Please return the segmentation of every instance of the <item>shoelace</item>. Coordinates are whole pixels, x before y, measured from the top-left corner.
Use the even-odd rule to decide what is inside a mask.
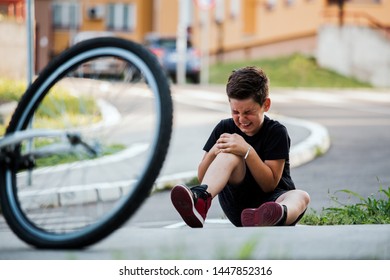
[[[210,207],[211,203],[211,194],[206,191],[207,187],[207,185],[201,185],[191,188],[192,194],[193,192],[194,200],[195,204],[197,204],[199,198],[203,200],[204,202],[203,207],[205,208],[201,210],[197,208],[197,210],[202,212],[202,216],[205,215]],[[196,206],[199,207],[200,207],[200,205]]]
[[[206,200],[208,198],[209,194],[206,190],[207,188],[208,187],[204,185],[201,185],[193,187],[191,189],[194,194],[196,201],[199,198],[205,199]]]

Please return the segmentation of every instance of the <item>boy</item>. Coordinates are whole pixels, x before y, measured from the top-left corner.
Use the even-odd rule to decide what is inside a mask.
[[[174,206],[189,227],[202,227],[213,198],[218,195],[220,204],[228,219],[236,226],[271,226],[294,225],[301,219],[310,201],[309,195],[304,191],[295,189],[294,183],[290,176],[289,154],[290,144],[290,139],[286,128],[277,121],[271,119],[264,114],[270,109],[271,103],[269,96],[269,81],[262,69],[255,67],[245,67],[232,72],[228,80],[226,90],[230,105],[232,117],[221,121],[214,129],[204,147],[205,153],[203,158],[198,167],[198,178],[201,185],[190,188],[184,185],[176,185],[171,192],[171,199]]]

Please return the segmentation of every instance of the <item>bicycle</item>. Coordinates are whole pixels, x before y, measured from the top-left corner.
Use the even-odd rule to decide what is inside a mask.
[[[133,215],[150,193],[167,154],[172,130],[173,108],[168,81],[156,57],[147,49],[135,42],[113,37],[101,37],[81,42],[67,49],[49,63],[28,88],[20,100],[7,128],[5,135],[0,141],[0,203],[3,214],[10,228],[20,239],[37,248],[66,249],[87,247],[103,239],[121,226]]]

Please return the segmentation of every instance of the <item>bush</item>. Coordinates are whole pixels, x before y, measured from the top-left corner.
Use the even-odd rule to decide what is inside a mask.
[[[24,82],[12,80],[8,79],[0,78],[0,104],[3,103],[11,101],[18,101],[24,92],[25,92],[27,84]]]
[[[54,87],[41,104],[37,114],[38,119],[35,121],[36,128],[54,128],[61,129],[64,124],[61,120],[66,119],[68,123],[76,124],[81,126],[90,123],[96,123],[100,121],[101,117],[99,109],[94,99],[89,96],[74,96],[66,89],[58,87]],[[19,101],[26,89],[26,83],[19,81],[3,79],[0,79],[0,105],[12,101]],[[4,120],[0,122],[0,136],[4,134],[7,125],[11,116],[7,116]]]

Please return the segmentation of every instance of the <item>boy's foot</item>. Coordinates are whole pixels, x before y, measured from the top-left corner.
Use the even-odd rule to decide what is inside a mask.
[[[212,196],[206,191],[207,187],[206,185],[202,185],[190,188],[184,185],[176,185],[171,192],[171,200],[174,206],[186,224],[191,227],[196,228],[203,227],[207,212],[211,205]]]
[[[285,217],[285,210],[283,206],[275,202],[267,202],[256,208],[252,208],[244,209],[241,214],[241,220],[242,226],[271,226],[280,225],[284,223]]]

